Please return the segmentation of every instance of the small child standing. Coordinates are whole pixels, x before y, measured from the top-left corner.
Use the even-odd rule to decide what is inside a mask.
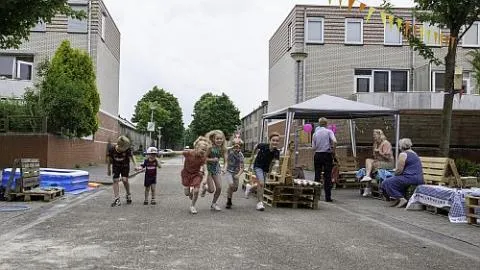
[[[199,137],[194,143],[194,150],[186,150],[178,153],[182,153],[184,157],[184,167],[181,172],[182,182],[183,187],[184,185],[184,194],[191,199],[191,203],[190,210],[191,214],[197,214],[197,211],[195,207],[196,202],[198,198],[201,183],[203,178],[207,176],[206,159],[207,161],[207,152],[211,146],[211,145],[208,139],[204,137]]]
[[[241,148],[243,144],[242,140],[238,138],[234,138],[232,148],[228,150],[228,160],[227,171],[225,175],[225,179],[228,183],[226,208],[231,210],[232,204],[232,199],[233,193],[237,191],[238,189],[240,175],[242,174],[244,166],[244,157],[241,151]]]
[[[123,183],[126,191],[126,200],[127,204],[131,204],[132,202],[130,191],[130,188],[128,180],[130,169],[130,159],[136,168],[136,163],[131,151],[130,144],[130,140],[125,136],[120,136],[117,141],[117,144],[109,149],[107,155],[108,159],[107,170],[107,175],[111,177],[113,169],[113,184],[114,200],[111,205],[112,207],[121,205],[119,194],[119,183],[120,179]]]
[[[158,152],[157,148],[153,147],[149,147],[147,150],[148,159],[147,157],[142,164],[136,169],[139,170],[145,169],[145,178],[144,182],[145,190],[145,196],[144,205],[148,205],[148,198],[150,192],[151,194],[151,205],[156,205],[155,195],[157,168],[161,168],[160,162],[158,161],[157,156]]]

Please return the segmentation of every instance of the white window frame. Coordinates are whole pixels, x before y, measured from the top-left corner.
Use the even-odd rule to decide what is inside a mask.
[[[359,93],[361,94],[366,93],[368,92],[358,92],[357,85],[357,79],[369,79],[369,91],[368,93],[373,93],[373,76],[371,75],[354,75],[354,93]]]
[[[474,23],[475,24],[477,25],[477,44],[465,44],[465,34],[462,38],[462,47],[473,48],[480,48],[480,21],[477,21],[472,24],[472,27]],[[470,28],[468,31],[469,31],[472,29]]]
[[[378,93],[374,91],[374,73],[377,72],[388,72],[388,77],[389,75],[388,82],[388,92],[377,92],[380,93],[391,93],[391,86],[392,74],[391,76],[392,71],[399,71],[406,72],[407,74],[407,90],[405,93],[410,91],[410,83],[409,85],[410,78],[410,74],[409,70],[403,69],[390,69],[392,70],[384,69],[371,69],[373,74],[369,75],[354,75],[354,85],[353,89],[355,94],[360,92],[358,92],[357,91],[357,79],[360,78],[370,78],[369,93]],[[353,70],[356,71],[354,70],[363,69],[361,68],[357,68]],[[403,92],[399,92],[397,93],[401,93]]]
[[[431,92],[438,93],[440,93],[445,92],[445,88],[443,91],[437,92],[436,92],[435,88],[436,90],[436,85],[435,80],[436,82],[435,78],[436,79],[435,77],[437,73],[441,73],[445,74],[445,71],[432,71],[431,82]]]
[[[288,26],[288,49],[291,49],[293,47],[294,43],[294,26],[292,21]]]
[[[436,24],[430,25],[430,23],[428,22],[424,22],[423,25],[424,30],[423,33],[423,41],[427,46],[432,47],[441,47],[441,40],[442,36],[441,35],[441,28],[437,25]],[[438,29],[438,35],[437,42],[439,43],[435,43],[434,32],[436,31],[430,31],[430,35],[428,39],[426,35],[427,33],[427,29],[433,30],[434,28]]]
[[[16,79],[20,79],[20,68],[22,64],[25,65],[27,65],[31,67],[31,71],[30,78],[31,76],[30,80],[23,80],[25,81],[29,81],[33,80],[33,73],[34,69],[33,68],[33,64],[32,62],[20,61],[21,60],[17,61],[15,57],[16,68],[16,72],[15,77]]]
[[[102,22],[101,29],[101,38],[104,42],[105,41],[106,31],[106,20],[107,16],[106,14],[102,12],[101,15],[101,24]]]
[[[464,71],[462,75],[463,76],[462,80],[462,84],[464,80],[465,81],[467,82],[466,85],[465,93],[463,94],[471,94],[473,89],[472,88],[472,80],[471,82],[472,76],[472,72],[468,71]],[[468,74],[468,76],[465,76],[465,74]]]
[[[401,31],[400,30],[397,25],[389,26],[391,25],[386,24],[384,28],[384,45],[393,46],[402,46],[403,44],[403,36]],[[400,39],[399,43],[390,43],[386,41],[386,37],[387,27],[389,28],[392,27],[392,29],[398,29],[399,33]]]
[[[364,39],[363,32],[363,19],[361,18],[347,18],[345,19],[344,32],[344,38],[345,44],[354,45],[363,45]],[[361,27],[360,34],[361,39],[360,42],[357,42],[347,41],[348,31],[347,32],[348,27],[347,27],[349,22],[356,23],[360,22]]]
[[[67,33],[78,34],[84,34],[88,33],[89,25],[90,21],[89,23],[88,18],[86,18],[79,20],[72,17],[68,17],[67,20]],[[73,21],[85,21],[86,27],[85,29],[82,28],[81,30],[75,29],[70,29],[70,22]],[[80,4],[71,4],[70,6],[73,10],[77,11],[79,10],[83,10],[87,13],[89,12],[88,9],[88,5]]]
[[[311,44],[324,44],[325,37],[324,35],[325,21],[323,17],[307,17],[306,21],[307,21],[306,25],[305,26],[305,42]],[[308,35],[309,31],[308,30],[310,21],[311,22],[322,22],[321,32],[322,34],[322,39],[320,40],[310,40]]]

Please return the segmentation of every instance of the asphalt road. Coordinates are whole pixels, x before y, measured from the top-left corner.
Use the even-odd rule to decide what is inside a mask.
[[[143,173],[131,179],[134,204],[111,208],[112,194],[110,186],[105,186],[95,191],[76,196],[69,196],[51,203],[31,203],[31,211],[19,213],[0,213],[0,269],[343,269],[480,269],[480,227],[450,224],[446,217],[385,207],[381,201],[361,198],[355,190],[336,190],[333,197],[337,200],[334,204],[320,203],[320,210],[272,208],[267,207],[264,212],[255,211],[255,199],[244,199],[241,193],[235,194],[233,210],[224,209],[220,212],[212,212],[209,208],[212,195],[199,199],[197,215],[191,215],[188,210],[190,201],[184,196],[180,182],[181,158],[174,158],[166,161],[158,176],[158,187],[157,206],[143,206]],[[225,193],[221,193],[220,204],[223,208],[226,201]]]

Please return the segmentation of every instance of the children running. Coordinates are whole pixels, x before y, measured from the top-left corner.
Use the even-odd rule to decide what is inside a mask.
[[[197,211],[195,207],[196,202],[198,198],[199,191],[203,178],[207,176],[206,159],[207,161],[207,152],[211,145],[208,139],[204,137],[199,137],[194,143],[194,150],[186,150],[182,152],[184,158],[184,167],[182,171],[181,170],[182,183],[184,187],[184,191],[185,195],[190,197],[191,203],[190,210],[191,214],[197,214]]]
[[[217,201],[220,196],[221,192],[221,183],[220,174],[225,173],[228,162],[227,150],[225,137],[223,132],[219,130],[212,130],[205,135],[210,141],[212,145],[208,153],[207,163],[208,175],[206,183],[208,187],[208,192],[211,193],[215,192],[213,197],[211,206],[211,210],[217,211],[221,211],[221,208],[218,206]],[[202,192],[201,196],[203,197],[206,193],[205,182],[202,186]],[[219,162],[220,158],[224,158],[224,165],[222,169]]]
[[[112,207],[121,205],[119,194],[119,182],[121,178],[126,191],[126,201],[128,205],[132,203],[128,178],[130,170],[130,159],[136,168],[136,163],[131,151],[130,146],[130,140],[125,136],[120,136],[117,141],[117,143],[114,147],[110,148],[107,155],[108,159],[107,170],[107,175],[110,176],[112,175],[112,168],[113,170],[113,184],[114,200],[111,205]]]
[[[229,185],[227,191],[227,198],[226,209],[231,209],[232,205],[232,199],[233,193],[237,191],[239,183],[239,178],[243,171],[244,165],[244,157],[241,151],[241,148],[243,144],[242,140],[238,138],[234,138],[232,148],[228,150],[228,162],[227,171],[225,174],[225,179]]]
[[[161,165],[157,158],[158,151],[156,147],[149,147],[146,152],[148,156],[144,161],[137,169],[138,170],[145,169],[145,178],[144,182],[145,190],[145,196],[144,205],[148,205],[148,198],[150,192],[151,194],[151,199],[150,204],[156,206],[155,195],[157,168],[161,168]]]

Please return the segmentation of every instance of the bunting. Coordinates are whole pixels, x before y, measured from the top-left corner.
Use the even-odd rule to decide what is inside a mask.
[[[372,15],[376,10],[375,8],[371,7],[370,6],[366,20],[366,23],[368,23],[370,19],[370,18]]]
[[[356,0],[348,0],[348,10],[351,11],[353,5]]]
[[[342,0],[339,0],[339,7],[342,8]]]
[[[363,12],[367,6],[366,4],[362,3],[360,3],[359,10],[361,12]]]
[[[384,26],[385,28],[386,26],[386,13],[383,11],[380,12],[382,22]]]
[[[328,0],[329,4],[330,5],[331,5],[331,1],[333,0]]]
[[[393,29],[394,19],[394,15],[389,14],[388,17],[388,18],[390,29]]]

